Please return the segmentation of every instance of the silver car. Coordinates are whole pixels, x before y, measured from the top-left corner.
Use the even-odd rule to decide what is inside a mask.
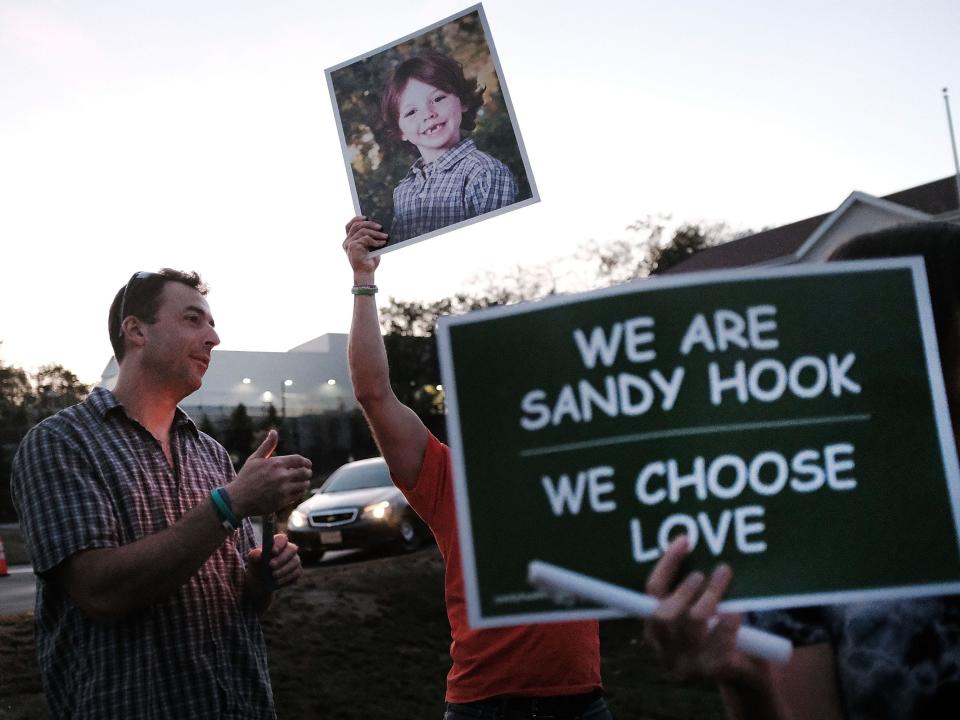
[[[313,495],[298,506],[288,517],[286,534],[298,546],[301,559],[306,562],[316,562],[329,550],[367,548],[392,545],[401,550],[411,551],[419,547],[425,539],[431,536],[429,529],[409,505],[403,495],[392,483],[386,464],[381,457],[347,463],[337,469]]]

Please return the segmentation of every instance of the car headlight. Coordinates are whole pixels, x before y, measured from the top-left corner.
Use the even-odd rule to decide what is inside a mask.
[[[390,505],[389,501],[383,501],[367,506],[363,510],[363,516],[380,520],[385,518],[390,513]]]
[[[295,528],[301,528],[306,526],[307,522],[307,517],[305,513],[295,509],[290,514],[288,520],[288,525]]]

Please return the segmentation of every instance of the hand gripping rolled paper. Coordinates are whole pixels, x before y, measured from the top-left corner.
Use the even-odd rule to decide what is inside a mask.
[[[535,559],[528,564],[528,582],[546,592],[577,597],[642,618],[652,616],[659,603],[656,598],[553,565]],[[781,664],[785,664],[791,658],[793,648],[790,642],[782,637],[753,628],[742,626],[738,631],[736,641],[738,649],[753,657]]]

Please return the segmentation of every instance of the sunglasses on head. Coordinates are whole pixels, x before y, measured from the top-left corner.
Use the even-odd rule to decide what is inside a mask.
[[[119,309],[118,328],[118,336],[122,338],[123,334],[122,322],[126,315],[126,305],[128,293],[138,283],[153,277],[162,277],[159,273],[144,271],[138,271],[131,276],[124,288]]]

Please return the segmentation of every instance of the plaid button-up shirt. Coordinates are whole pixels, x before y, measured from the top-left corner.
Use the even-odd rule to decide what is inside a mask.
[[[393,191],[394,216],[390,232],[389,244],[394,244],[517,202],[518,188],[516,180],[505,164],[478,149],[472,139],[465,139],[432,162],[424,163],[422,158],[417,160]]]
[[[108,623],[88,618],[48,572],[78,551],[121,546],[170,527],[198,503],[209,502],[209,490],[233,479],[235,473],[225,450],[178,409],[170,434],[173,468],[168,465],[160,445],[140,424],[130,419],[110,391],[97,387],[87,400],[40,423],[25,438],[14,461],[12,492],[37,577],[36,634],[40,670],[52,717],[81,720],[194,718],[253,719],[275,718],[264,642],[257,612],[244,592],[246,551],[257,543],[250,522],[229,537],[186,584],[160,603]]]

